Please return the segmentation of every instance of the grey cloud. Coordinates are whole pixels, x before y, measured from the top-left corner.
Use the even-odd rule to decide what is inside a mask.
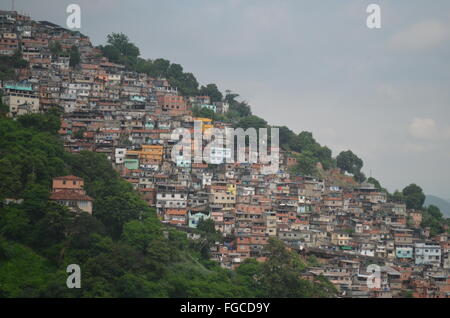
[[[450,25],[449,21],[430,20],[417,23],[393,35],[389,41],[389,46],[395,50],[404,50],[408,51],[413,50],[425,50],[432,49],[440,45],[444,42],[450,40]]]

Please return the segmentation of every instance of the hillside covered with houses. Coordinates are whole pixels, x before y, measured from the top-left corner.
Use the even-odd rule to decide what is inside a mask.
[[[212,128],[271,128],[267,121],[253,114],[250,106],[231,91],[221,92],[216,84],[200,85],[193,74],[185,72],[181,66],[162,59],[151,60],[140,57],[139,49],[122,34],[109,34],[106,45],[94,46],[86,36],[46,21],[35,21],[14,11],[0,11],[0,74],[1,86],[0,163],[0,278],[8,281],[0,296],[20,296],[20,288],[7,278],[17,260],[13,257],[20,250],[33,263],[42,280],[30,282],[31,292],[24,296],[57,296],[204,297],[389,297],[450,298],[450,223],[435,206],[424,207],[425,196],[419,186],[413,184],[391,194],[374,177],[367,178],[362,171],[363,161],[349,150],[333,156],[330,149],[319,144],[309,132],[296,133],[286,127],[279,127],[279,170],[267,175],[263,163],[226,163],[225,158],[231,150],[221,147],[211,149],[211,163],[196,163],[179,158],[173,162],[171,155],[176,141],[171,138],[173,130],[179,128],[191,130],[200,122],[202,131]],[[88,264],[89,289],[85,294],[74,294],[54,288],[64,273],[59,266],[75,261]],[[379,282],[375,287],[367,283],[374,275],[367,267],[372,264],[378,265]],[[100,274],[96,263],[105,265],[108,274]],[[107,259],[114,251],[117,256],[109,264]],[[35,287],[50,281],[42,291]],[[272,276],[275,268],[283,279]],[[135,265],[129,263],[129,257],[138,259]]]

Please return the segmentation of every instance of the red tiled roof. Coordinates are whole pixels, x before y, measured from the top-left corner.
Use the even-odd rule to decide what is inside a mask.
[[[50,199],[55,200],[66,200],[85,201],[92,201],[94,200],[90,197],[73,191],[63,190],[51,194]]]
[[[185,215],[187,214],[187,210],[185,209],[170,209],[166,210],[165,214],[170,215]]]

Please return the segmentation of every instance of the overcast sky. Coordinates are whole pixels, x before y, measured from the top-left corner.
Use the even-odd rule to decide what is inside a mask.
[[[201,84],[215,82],[223,92],[228,89],[238,93],[251,104],[254,113],[277,125],[286,125],[296,132],[304,130],[311,131],[319,142],[330,147],[335,155],[343,150],[351,149],[364,160],[364,172],[377,178],[391,191],[402,188],[412,182],[421,185],[426,193],[450,199],[450,0],[345,1],[331,0],[285,1],[245,0],[86,0],[16,0],[16,10],[30,14],[36,20],[47,20],[63,25],[67,22],[66,6],[71,3],[79,4],[82,11],[81,32],[89,36],[95,45],[104,43],[107,33],[124,32],[141,50],[141,55],[146,58],[166,58],[183,66],[185,70],[194,73]],[[377,31],[366,27],[366,7],[372,3],[380,4],[382,12],[382,28]],[[11,0],[0,0],[2,10],[11,8]]]

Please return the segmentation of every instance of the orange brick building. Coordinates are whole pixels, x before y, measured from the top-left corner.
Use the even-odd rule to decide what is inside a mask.
[[[186,114],[188,110],[186,101],[184,97],[183,96],[173,95],[158,95],[157,98],[158,106],[162,107],[161,108],[163,113],[167,113],[170,115],[182,115]]]
[[[83,188],[84,186],[84,179],[71,175],[67,176],[53,178],[53,182],[52,193],[49,199],[56,201],[60,204],[67,207],[72,211],[76,211],[80,210],[92,214],[93,204],[93,200],[91,197],[87,196]]]

